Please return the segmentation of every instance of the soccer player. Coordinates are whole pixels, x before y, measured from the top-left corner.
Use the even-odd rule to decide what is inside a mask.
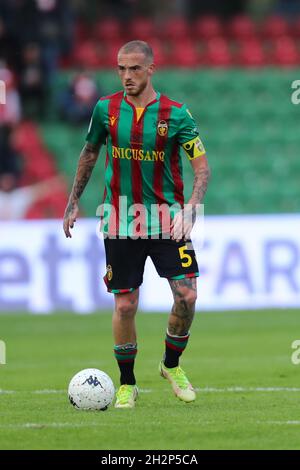
[[[169,381],[176,396],[186,403],[194,401],[196,397],[195,392],[179,363],[179,359],[187,345],[194,315],[197,290],[196,278],[199,274],[194,250],[189,237],[194,218],[189,217],[197,205],[201,203],[206,191],[210,172],[205,152],[194,120],[186,106],[170,99],[154,89],[151,81],[154,70],[152,47],[142,41],[131,41],[123,46],[118,53],[118,71],[124,90],[100,99],[94,109],[85,144],[80,156],[77,171],[64,218],[64,229],[66,237],[72,237],[70,232],[78,215],[78,202],[89,179],[97,159],[100,146],[106,144],[107,149],[105,175],[104,210],[101,214],[106,256],[107,271],[104,278],[108,291],[114,293],[115,307],[113,316],[114,352],[120,371],[120,387],[117,393],[115,408],[134,408],[138,392],[134,371],[134,364],[137,352],[137,338],[134,318],[138,309],[139,287],[142,283],[146,258],[150,256],[160,276],[168,279],[175,300],[169,317],[165,340],[165,355],[159,366],[160,375]],[[178,154],[182,146],[194,172],[194,184],[191,198],[188,202],[190,210],[184,211],[184,205],[181,156]],[[123,205],[124,196],[129,209],[125,211]]]

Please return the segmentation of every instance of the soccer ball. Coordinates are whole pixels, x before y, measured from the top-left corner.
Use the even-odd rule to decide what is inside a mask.
[[[68,389],[68,396],[71,403],[76,409],[87,410],[106,410],[113,400],[115,392],[115,388],[111,379],[106,373],[100,370],[91,368],[89,369],[85,369],[77,373],[71,380]]]

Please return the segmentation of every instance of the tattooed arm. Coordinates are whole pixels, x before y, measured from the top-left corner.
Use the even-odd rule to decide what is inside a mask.
[[[77,168],[77,170],[72,189],[67,206],[65,211],[63,225],[64,231],[67,238],[71,238],[70,228],[73,228],[77,216],[79,211],[78,204],[80,198],[89,180],[94,167],[98,157],[100,147],[94,145],[90,143],[86,143],[81,152]]]
[[[208,164],[207,159],[205,155],[190,161],[193,168],[194,174],[194,180],[192,196],[188,202],[188,204],[195,206],[202,203],[204,196],[206,192],[210,175],[210,170]]]
[[[202,203],[204,196],[206,192],[210,175],[210,171],[206,156],[207,155],[203,155],[190,161],[194,172],[194,181],[192,194],[184,210],[178,213],[174,218],[171,228],[171,235],[173,239],[178,240],[182,238],[190,239],[190,234],[195,220],[196,212],[196,206]]]

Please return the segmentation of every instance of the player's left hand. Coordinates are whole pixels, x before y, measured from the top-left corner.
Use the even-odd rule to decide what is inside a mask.
[[[178,212],[175,216],[171,224],[171,239],[175,240],[178,242],[181,240],[189,240],[191,237],[191,233],[195,220],[195,215],[193,209],[187,209],[185,208]]]
[[[73,228],[77,217],[79,212],[79,208],[77,204],[74,203],[68,206],[66,209],[63,222],[63,228],[67,239],[68,238],[72,238],[71,231],[70,233],[70,228]]]

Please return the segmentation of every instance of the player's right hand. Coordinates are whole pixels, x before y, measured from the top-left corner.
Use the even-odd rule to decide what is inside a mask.
[[[71,234],[70,229],[73,229],[74,225],[75,222],[79,212],[79,208],[77,203],[69,203],[65,211],[63,222],[63,227],[66,238],[72,238]]]

